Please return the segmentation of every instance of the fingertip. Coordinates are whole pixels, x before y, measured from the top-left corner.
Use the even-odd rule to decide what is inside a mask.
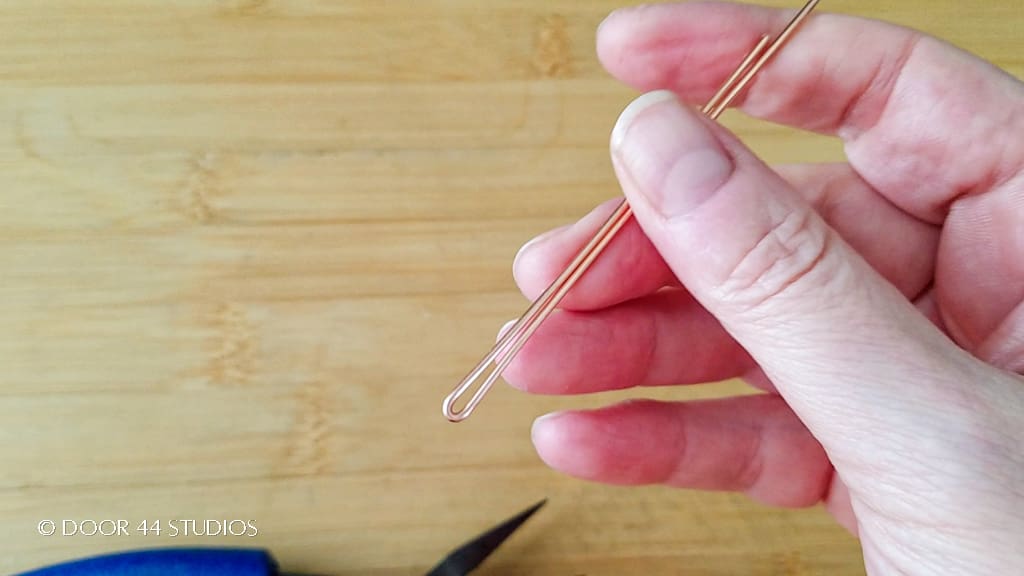
[[[658,461],[657,454],[648,453],[643,443],[653,437],[652,432],[665,431],[662,410],[646,401],[626,401],[615,405],[594,410],[558,412],[536,419],[531,435],[538,455],[551,468],[578,479],[616,485],[640,485],[658,482],[665,477],[664,462]]]
[[[527,299],[533,300],[540,296],[573,260],[622,201],[621,197],[607,199],[577,221],[553,229],[534,238],[521,247],[513,260],[512,269],[516,284]],[[614,252],[620,245],[629,250],[628,257],[636,260],[629,270],[635,275],[626,282],[612,286],[602,277],[606,274],[616,274],[621,265],[614,254],[602,257],[561,303],[561,307],[573,309],[589,309],[606,306],[623,300],[618,291],[625,289],[634,297],[650,291],[647,286],[651,284],[663,285],[667,270],[651,245],[641,246],[620,238],[643,233],[638,230],[623,229],[616,244],[610,245],[608,252]]]
[[[555,470],[582,479],[596,479],[598,469],[592,457],[593,452],[586,442],[581,441],[586,434],[581,435],[581,427],[586,427],[585,419],[580,419],[578,414],[564,411],[547,414],[535,419],[531,431],[531,439],[538,455],[545,464]]]
[[[640,14],[656,9],[656,5],[642,5],[620,8],[610,12],[598,26],[595,37],[595,52],[598,60],[606,71],[614,77],[634,87],[641,86],[651,86],[657,83],[661,75],[652,78],[649,73],[652,68],[636,65],[637,43],[643,44],[650,41],[648,28],[645,24],[646,20]]]
[[[545,239],[553,235],[558,230],[550,230],[534,237],[522,245],[517,252],[513,261],[513,268],[514,270],[518,268],[524,260],[524,257],[529,257],[533,252],[535,247],[539,244],[543,243]]]
[[[538,417],[534,420],[531,430],[531,438],[538,450],[546,449],[545,447],[552,445],[557,444],[557,435],[558,427],[557,422],[559,418],[563,417],[564,412],[552,412]]]
[[[558,455],[560,444],[559,428],[557,421],[563,415],[559,411],[543,415],[534,420],[531,429],[531,440],[541,460],[548,466],[557,469]]]
[[[552,237],[556,236],[569,226],[564,226],[559,228],[545,232],[533,238],[520,247],[513,260],[512,269],[514,279],[524,296],[530,299],[536,298],[543,290],[545,285],[544,278],[546,266],[543,255],[543,247]]]
[[[737,8],[728,2],[694,0],[674,3],[649,3],[617,9],[607,15],[598,27],[595,40],[595,49],[598,60],[610,75],[629,86],[642,91],[671,87],[684,79],[679,77],[689,70],[684,61],[693,57],[694,42],[716,43],[729,35],[729,31],[748,7]],[[667,60],[677,62],[672,66],[665,66]]]
[[[619,8],[609,13],[599,24],[596,30],[595,37],[595,49],[598,60],[607,69],[609,68],[611,57],[622,53],[620,48],[623,38],[618,23],[621,19],[624,12],[633,8]]]
[[[605,17],[598,25],[596,29],[595,36],[597,43],[599,44],[606,33],[605,31],[608,27],[610,22],[614,19],[617,13],[623,9],[615,9],[608,13]]]

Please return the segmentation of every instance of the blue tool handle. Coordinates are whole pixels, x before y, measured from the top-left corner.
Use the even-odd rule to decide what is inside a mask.
[[[278,576],[278,565],[268,551],[260,549],[230,548],[165,548],[139,550],[76,560],[23,573],[15,576]]]

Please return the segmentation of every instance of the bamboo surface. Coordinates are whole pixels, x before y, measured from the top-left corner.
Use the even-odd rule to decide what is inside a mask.
[[[528,306],[511,279],[511,260],[522,243],[620,193],[608,161],[608,134],[620,110],[636,95],[603,72],[593,51],[596,25],[621,2],[606,0],[381,1],[377,0],[5,0],[0,7],[0,184],[0,423],[0,569],[6,574],[80,556],[130,548],[192,544],[266,546],[291,571],[330,574],[422,574],[454,546],[545,496],[549,505],[486,564],[480,574],[587,575],[862,575],[859,545],[819,510],[772,510],[738,496],[666,489],[606,487],[561,476],[542,465],[528,440],[532,418],[558,408],[603,405],[625,397],[689,398],[747,391],[735,382],[682,389],[629,391],[576,399],[531,397],[498,385],[469,421],[450,425],[439,413],[442,397],[493,343],[497,329]],[[937,34],[1023,75],[1020,2],[834,0],[821,8],[892,20]],[[841,160],[838,142],[726,114],[722,120],[770,162]],[[129,520],[130,536],[40,536],[36,525],[48,520]],[[199,537],[172,536],[169,521],[252,520],[257,536]],[[141,534],[142,523],[162,522],[162,534]]]

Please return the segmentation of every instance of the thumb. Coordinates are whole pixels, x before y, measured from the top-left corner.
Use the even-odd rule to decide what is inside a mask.
[[[936,426],[950,426],[950,410],[980,367],[932,325],[913,305],[846,244],[796,191],[718,124],[679,104],[671,93],[655,92],[639,98],[624,111],[612,134],[612,156],[616,171],[639,225],[686,288],[757,361],[779,391],[829,453],[838,469],[843,462],[876,464],[889,456],[907,471],[906,448],[919,453],[922,435],[934,437]]]

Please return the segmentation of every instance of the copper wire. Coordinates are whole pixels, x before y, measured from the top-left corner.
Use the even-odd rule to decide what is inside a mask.
[[[601,227],[564,270],[532,304],[529,308],[443,401],[442,410],[445,417],[452,422],[465,421],[529,339],[601,253],[632,215],[632,210],[624,198]],[[821,0],[809,0],[773,41],[769,35],[762,36],[736,69],[715,94],[700,111],[712,120],[717,119],[788,39]],[[455,404],[481,377],[484,381],[461,410],[455,410]],[[496,361],[492,370],[487,370]]]

